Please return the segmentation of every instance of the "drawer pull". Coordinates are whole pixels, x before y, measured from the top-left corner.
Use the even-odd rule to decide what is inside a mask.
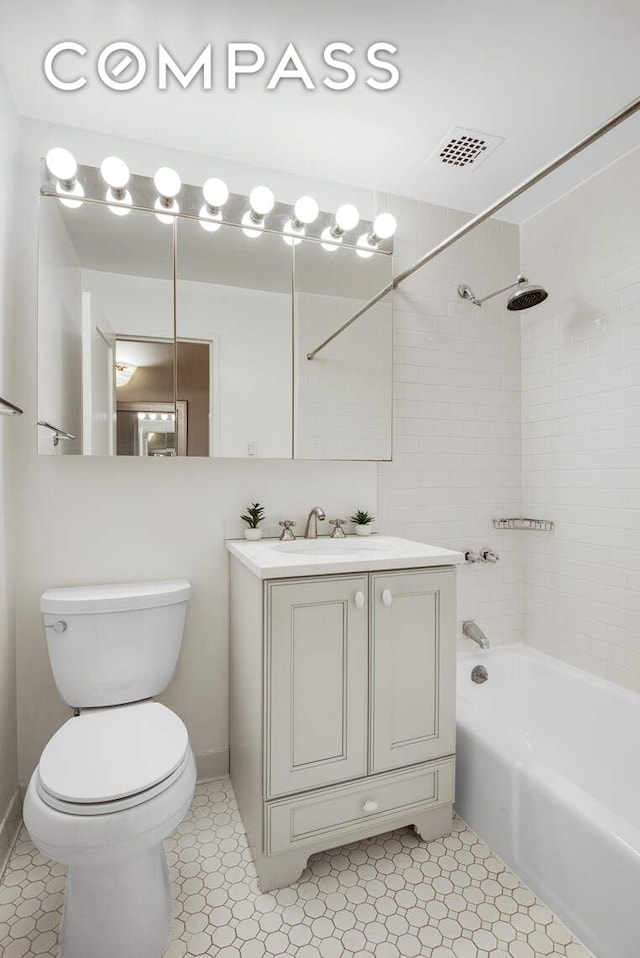
[[[365,601],[365,597],[363,591],[356,591],[354,598],[356,608],[361,609],[364,607]]]
[[[369,800],[364,802],[362,807],[362,811],[368,814],[375,812],[380,808],[377,802]]]
[[[381,598],[384,605],[388,607],[391,606],[393,598],[391,591],[387,589],[383,590]]]

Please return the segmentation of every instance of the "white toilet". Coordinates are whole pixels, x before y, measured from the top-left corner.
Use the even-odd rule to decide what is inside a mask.
[[[48,742],[29,784],[24,805],[24,822],[35,845],[46,857],[69,866],[67,893],[60,942],[60,958],[159,958],[167,946],[172,918],[171,893],[163,842],[183,819],[191,803],[196,779],[195,764],[185,725],[172,711],[151,699],[171,681],[177,663],[191,588],[187,580],[176,580],[47,590],[40,599],[55,684],[64,700],[77,711]]]

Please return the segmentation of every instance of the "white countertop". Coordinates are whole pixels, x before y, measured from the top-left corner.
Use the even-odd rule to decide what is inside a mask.
[[[256,541],[226,540],[226,548],[255,575],[262,579],[284,578],[317,575],[422,568],[435,566],[456,565],[464,561],[463,553],[401,538],[382,535],[373,535],[366,537],[348,536],[344,539],[332,539],[328,535],[314,540],[298,538],[293,542],[281,542],[275,538]]]

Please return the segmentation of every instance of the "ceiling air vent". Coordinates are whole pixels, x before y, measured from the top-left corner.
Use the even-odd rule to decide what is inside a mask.
[[[425,163],[429,166],[444,165],[452,167],[475,169],[502,143],[504,138],[470,129],[453,127]]]

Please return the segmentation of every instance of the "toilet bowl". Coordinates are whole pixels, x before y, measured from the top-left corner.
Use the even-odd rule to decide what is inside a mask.
[[[151,698],[172,676],[179,650],[190,586],[183,581],[47,591],[41,599],[49,648],[55,680],[75,702],[76,713],[54,735],[45,748],[27,789],[23,811],[26,828],[40,853],[69,867],[65,907],[60,937],[60,958],[160,958],[168,942],[172,917],[171,891],[163,843],[184,817],[192,800],[196,779],[195,762],[185,726],[176,714]],[[149,695],[137,701],[118,701],[133,685]],[[83,658],[83,667],[78,670],[74,644]],[[150,651],[156,653],[147,670],[144,663]],[[86,670],[88,654],[94,665]],[[70,641],[60,649],[63,638]]]

